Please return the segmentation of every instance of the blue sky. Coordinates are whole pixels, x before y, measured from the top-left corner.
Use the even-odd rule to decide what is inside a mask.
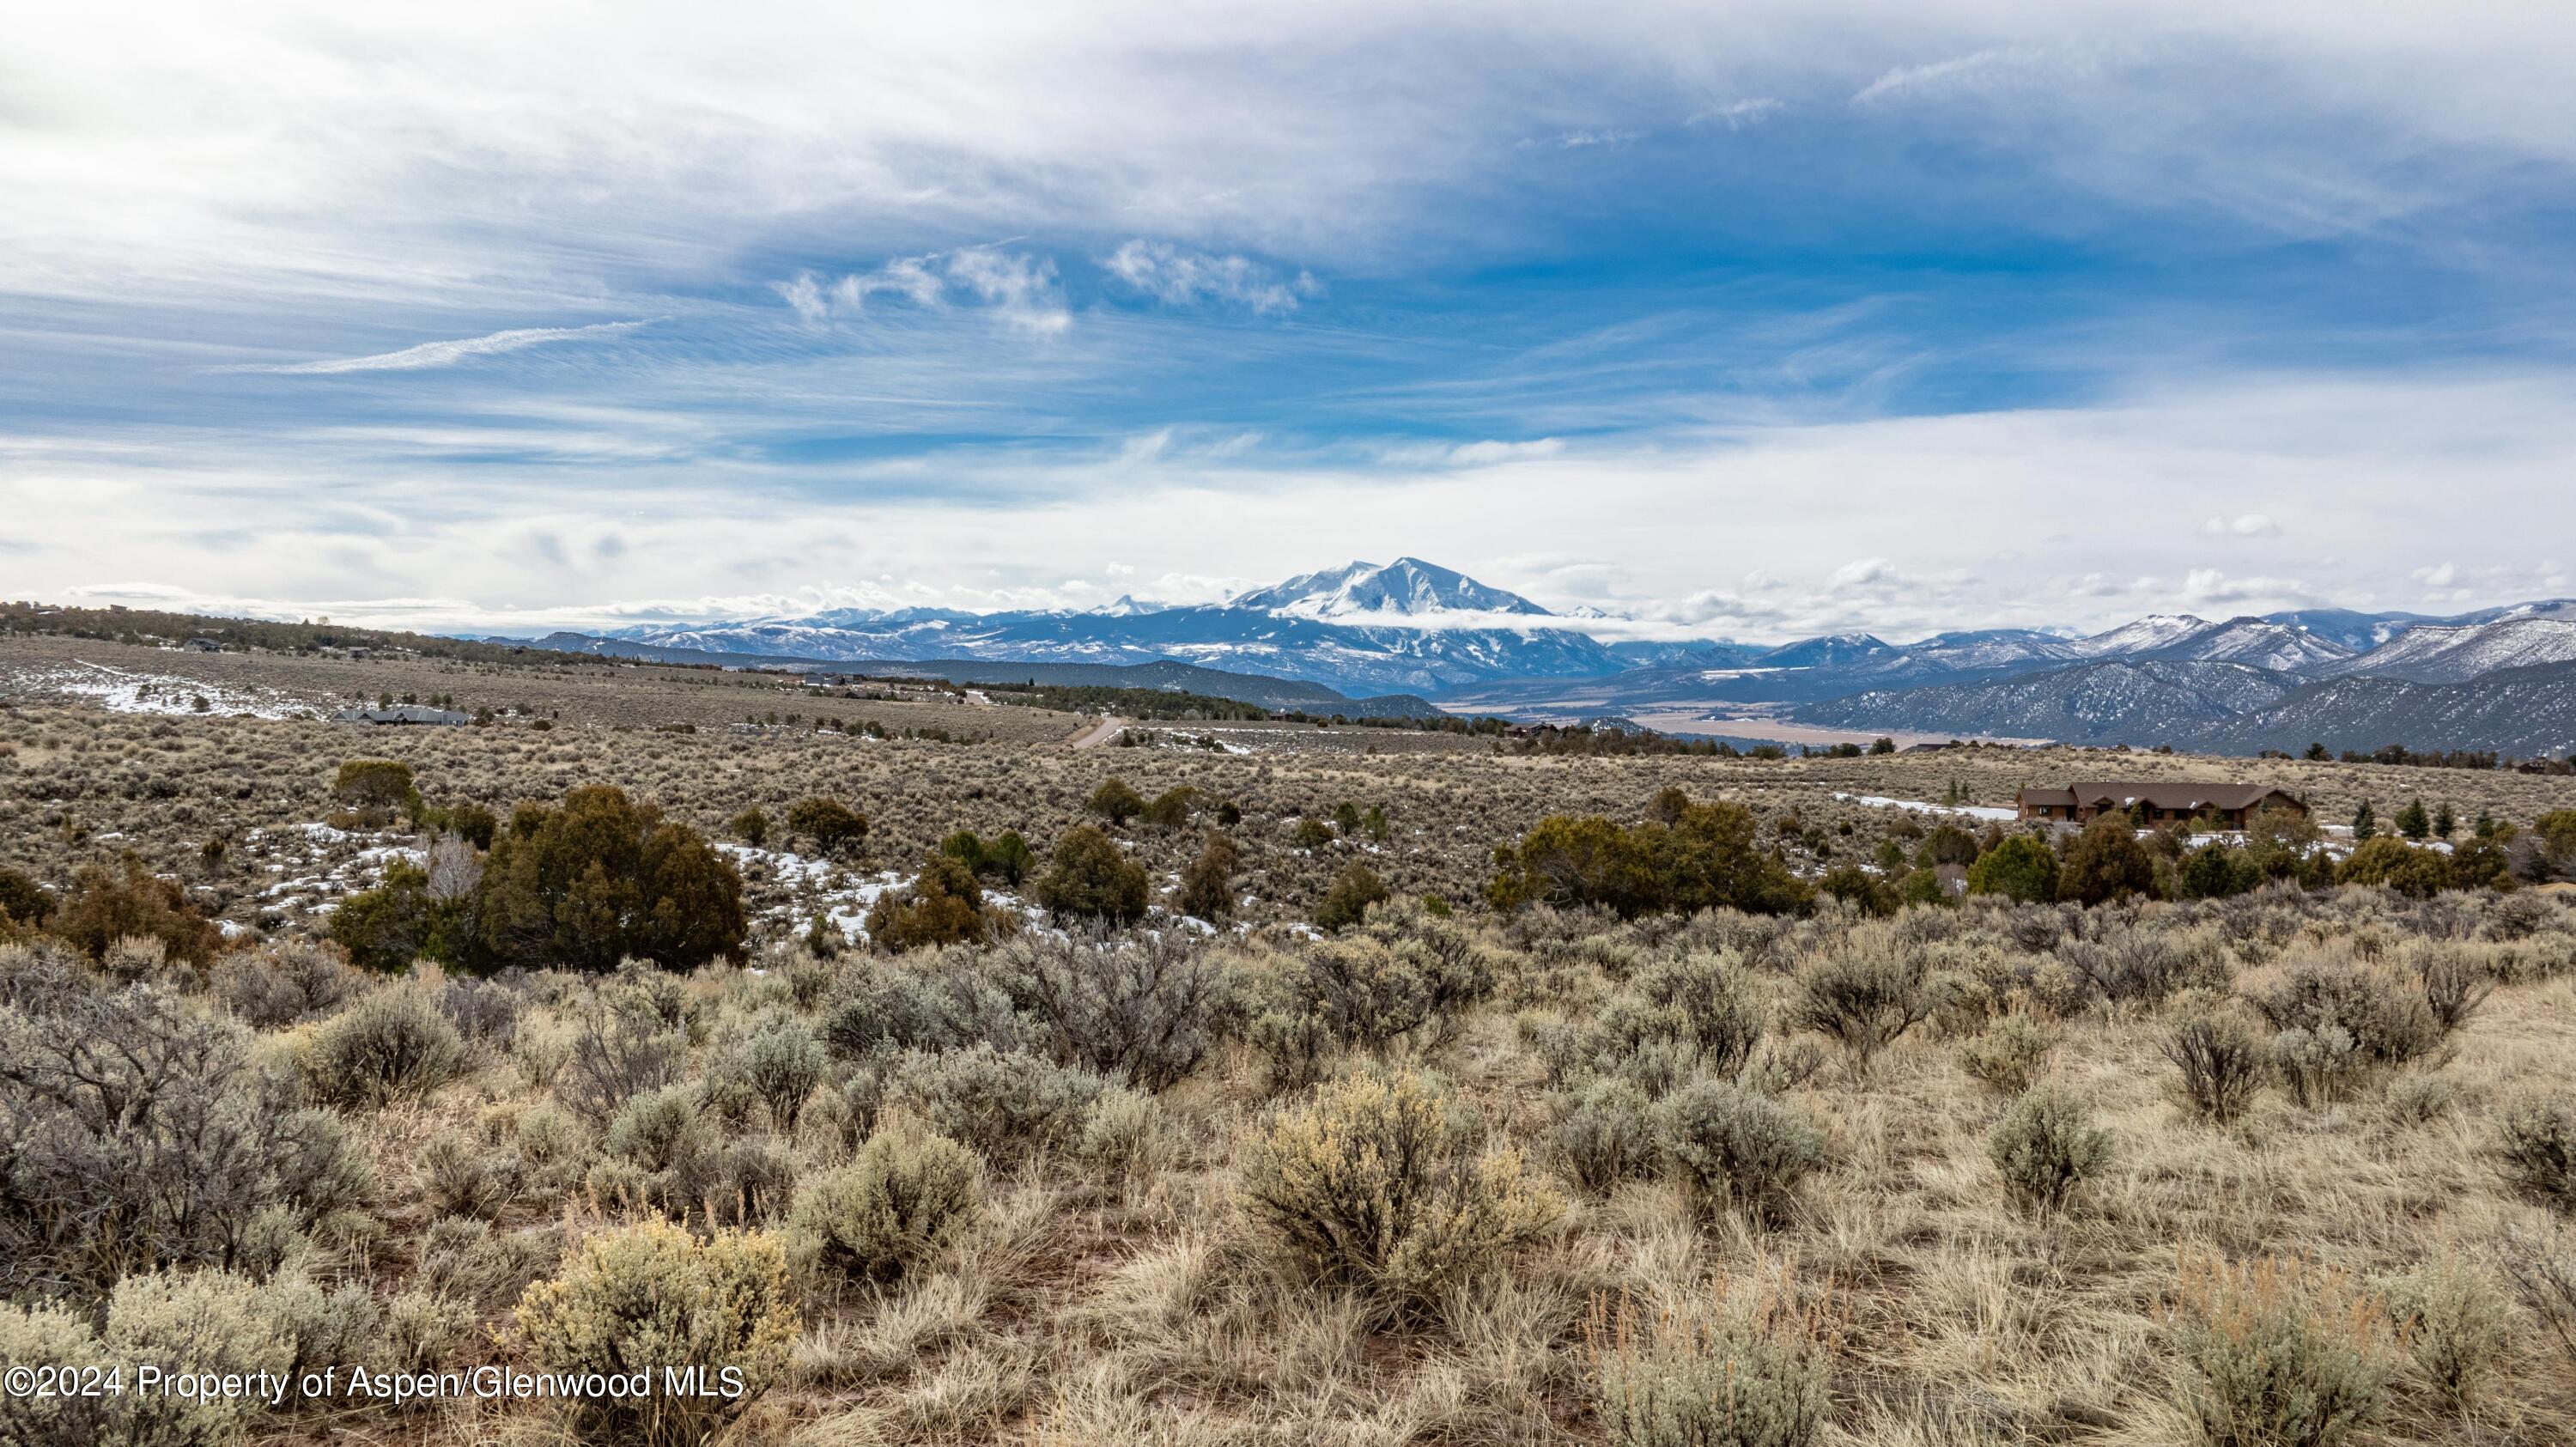
[[[1636,631],[1772,639],[1831,629],[2111,623],[2152,610],[2230,613],[2318,603],[2445,610],[2572,591],[2576,245],[2576,20],[2538,7],[2107,5],[962,6],[902,19],[838,8],[461,5],[105,8],[0,23],[0,593],[498,628],[770,613],[850,603],[1089,607],[1125,592],[1189,602],[1355,557],[1425,556],[1557,606],[1589,603],[1636,617]]]

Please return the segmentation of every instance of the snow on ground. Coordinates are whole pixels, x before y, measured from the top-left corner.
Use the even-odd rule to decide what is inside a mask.
[[[2010,807],[1936,804],[1881,796],[1855,795],[1838,792],[1833,796],[1836,800],[1854,802],[1868,807],[1897,808],[1913,811],[2011,823],[2018,818],[2018,811]]]
[[[243,837],[243,851],[279,878],[254,896],[261,910],[299,909],[312,914],[329,914],[344,895],[378,887],[394,860],[418,866],[426,864],[426,851],[408,841],[410,836],[394,831],[348,831],[320,822],[253,829]]]
[[[226,686],[184,677],[130,671],[75,660],[70,666],[21,668],[13,672],[12,681],[23,686],[89,699],[112,711],[126,713],[256,717],[266,719],[321,717],[319,708],[276,690],[249,686]]]
[[[917,876],[890,870],[861,873],[828,859],[734,843],[718,843],[714,847],[728,855],[753,891],[783,890],[789,897],[758,910],[755,919],[776,933],[799,935],[818,915],[852,942],[866,941],[865,917],[883,895],[909,887]],[[1021,914],[1033,922],[1042,919],[1045,911],[1006,892],[984,889],[986,903]]]

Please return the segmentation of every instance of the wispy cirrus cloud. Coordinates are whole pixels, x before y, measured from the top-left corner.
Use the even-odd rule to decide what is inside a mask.
[[[433,341],[381,354],[286,364],[253,364],[230,367],[223,370],[288,375],[325,375],[360,372],[417,370],[453,366],[477,357],[502,354],[555,343],[600,340],[621,336],[650,324],[650,319],[565,327],[509,329],[471,338]]]
[[[827,279],[808,269],[770,286],[809,326],[863,314],[874,296],[897,296],[918,307],[935,309],[961,303],[982,305],[1008,326],[1048,336],[1068,330],[1072,320],[1053,259],[995,244],[894,259],[875,269]]]
[[[1322,285],[1306,271],[1287,278],[1271,268],[1241,255],[1213,255],[1142,238],[1126,241],[1102,262],[1105,268],[1124,283],[1174,306],[1212,300],[1242,305],[1259,314],[1295,311],[1302,301],[1322,294]]]

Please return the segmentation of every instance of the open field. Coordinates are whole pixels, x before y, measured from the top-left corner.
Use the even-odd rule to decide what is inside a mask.
[[[2522,826],[2576,802],[2568,777],[1994,747],[1830,760],[1530,755],[1451,735],[1312,726],[1151,724],[1076,750],[1091,720],[960,701],[777,700],[809,722],[735,732],[780,686],[679,670],[184,655],[10,639],[0,708],[0,863],[56,888],[129,850],[232,936],[197,965],[146,942],[0,944],[1,1358],[130,1354],[191,1319],[207,1365],[560,1370],[639,1350],[743,1372],[744,1396],[572,1411],[556,1401],[322,1399],[238,1415],[114,1402],[48,1418],[0,1401],[0,1440],[321,1443],[1145,1444],[2104,1444],[2302,1440],[2208,1425],[2309,1387],[2341,1394],[2351,1443],[2554,1444],[2576,1439],[2576,1165],[2551,1167],[2555,1121],[2576,1140],[2576,907],[2559,887],[2433,894],[2281,887],[2207,901],[1931,906],[1876,919],[1830,900],[1790,914],[1486,910],[1491,855],[1552,814],[1645,818],[1664,788],[1747,807],[1760,845],[1809,881],[1950,821],[1977,835],[2018,786],[2080,778],[2246,777],[2298,791],[2328,820],[2421,798]],[[510,806],[612,783],[712,838],[743,875],[747,948],[701,970],[362,973],[311,940],[390,866],[446,849],[398,816],[357,817],[333,780],[356,757],[402,760],[429,808]],[[1095,942],[1075,928],[892,955],[862,948],[853,927],[951,831],[1021,832],[1044,858],[1114,775],[1143,797],[1198,790],[1178,824],[1125,819],[1109,835],[1147,873],[1156,916]],[[515,711],[486,726],[375,730],[62,690],[71,655],[256,701],[413,692]],[[1234,810],[1236,929],[1174,928],[1178,885],[1221,806]],[[866,815],[866,841],[829,859],[781,825],[756,846],[732,822],[819,794]],[[2169,1052],[2199,1027],[2243,1044],[2241,1098],[2205,1119]],[[83,1075],[127,1048],[176,1063],[141,1116],[99,1115]],[[1326,940],[1311,929],[1354,861],[1395,897]],[[650,1287],[687,1345],[638,1347],[621,1295]],[[1686,1416],[1720,1387],[1740,1394],[1733,1428],[1676,1426],[1638,1404]],[[2260,1338],[2288,1386],[2243,1388],[2241,1349]],[[209,1138],[168,1120],[192,1099],[237,1134]],[[823,713],[950,740],[816,730]],[[1387,822],[1302,830],[1349,804]],[[994,897],[1032,919],[1026,885]]]

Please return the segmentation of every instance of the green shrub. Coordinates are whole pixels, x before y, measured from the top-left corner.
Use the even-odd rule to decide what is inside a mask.
[[[2347,1277],[2266,1258],[2240,1264],[2186,1257],[2169,1319],[2177,1348],[2192,1374],[2182,1385],[2180,1403],[2209,1447],[2271,1447],[2285,1443],[2337,1447],[2380,1415],[2389,1368],[2391,1335],[2385,1303],[2351,1285]]]
[[[1087,802],[1087,808],[1118,826],[1144,812],[1147,806],[1141,795],[1121,778],[1112,776],[1097,787]]]
[[[1319,1283],[1361,1289],[1400,1314],[1425,1310],[1451,1287],[1481,1275],[1542,1231],[1562,1210],[1554,1194],[1526,1179],[1516,1151],[1478,1152],[1475,1127],[1415,1074],[1358,1076],[1321,1086],[1311,1097],[1275,1112],[1242,1150],[1242,1192],[1246,1207],[1290,1264]]]
[[[1354,860],[1340,871],[1315,911],[1314,922],[1321,930],[1336,933],[1363,922],[1369,906],[1386,902],[1391,893],[1384,881],[1364,863]]]
[[[1769,1288],[1737,1301],[1722,1281],[1711,1298],[1671,1310],[1648,1310],[1624,1295],[1615,1307],[1597,1297],[1584,1329],[1584,1356],[1593,1407],[1613,1447],[1804,1447],[1818,1440],[1829,1411],[1833,1334],[1822,1312],[1792,1304],[1781,1289]]]
[[[888,1282],[925,1260],[974,1223],[982,1210],[982,1168],[974,1153],[952,1140],[898,1122],[878,1127],[848,1164],[809,1180],[796,1196],[789,1215],[790,1232],[821,1269],[852,1280]]]
[[[1791,1108],[1772,1098],[1723,1081],[1699,1080],[1667,1096],[1659,1111],[1660,1140],[1664,1157],[1705,1207],[1737,1209],[1758,1224],[1777,1225],[1795,1201],[1798,1184],[1824,1160],[1824,1136]]]
[[[820,853],[834,858],[855,855],[863,845],[870,827],[867,817],[835,799],[813,795],[799,800],[786,811],[785,824],[790,831],[811,840]]]
[[[580,1242],[558,1276],[530,1286],[513,1314],[535,1363],[556,1371],[613,1373],[669,1367],[734,1368],[741,1373],[748,1391],[738,1399],[656,1391],[641,1398],[579,1399],[567,1405],[571,1427],[585,1441],[665,1447],[697,1447],[779,1376],[800,1326],[782,1247],[764,1233],[719,1232],[703,1242],[669,1222],[648,1223],[594,1233]]]
[[[709,1193],[719,1147],[710,1128],[701,1119],[698,1089],[688,1084],[672,1084],[635,1095],[615,1114],[603,1142],[604,1159],[592,1169],[587,1181],[594,1196],[634,1208],[648,1208],[685,1219]]]
[[[382,818],[397,812],[407,812],[418,807],[421,799],[411,767],[401,761],[382,759],[359,759],[342,762],[332,784],[332,798],[343,806]]]
[[[2444,1032],[2421,992],[2408,989],[2391,976],[2377,970],[2330,964],[2305,964],[2294,968],[2276,988],[2247,997],[2274,1031],[2303,1030],[2322,1037],[2330,1028],[2345,1032],[2360,1063],[2373,1067],[2403,1065],[2438,1048]]]
[[[1274,1089],[1299,1088],[1318,1079],[1331,1052],[1347,1048],[1384,1049],[1404,1040],[1429,1048],[1445,1041],[1460,1011],[1492,990],[1491,968],[1472,950],[1462,954],[1419,939],[1391,944],[1371,933],[1354,937],[1314,942],[1272,960],[1249,978],[1250,1013],[1246,1037],[1264,1057]]]
[[[1148,881],[1143,867],[1126,857],[1106,834],[1091,825],[1079,825],[1067,831],[1058,841],[1050,857],[1049,868],[1032,889],[1035,901],[1060,917],[1126,924],[1142,918],[1147,910]]]
[[[143,938],[159,941],[168,959],[204,966],[223,943],[220,930],[195,909],[178,883],[155,876],[136,855],[128,853],[118,869],[95,863],[82,866],[75,874],[69,893],[53,910],[46,930],[97,960],[124,938]]]
[[[1625,1080],[1607,1079],[1590,1082],[1560,1102],[1545,1139],[1548,1153],[1577,1188],[1594,1193],[1606,1192],[1621,1181],[1650,1175],[1658,1146],[1653,1107],[1645,1092]]]
[[[2047,903],[2057,898],[2059,867],[2055,854],[2044,844],[2024,833],[2008,836],[1976,859],[1968,871],[1967,885],[1971,894],[1999,894],[2020,903]]]
[[[1000,1051],[984,1041],[961,1050],[905,1053],[886,1078],[886,1099],[902,1104],[936,1132],[972,1147],[998,1169],[1009,1170],[1036,1153],[1068,1141],[1104,1083],[1094,1074],[1021,1051]]]
[[[482,969],[509,966],[605,971],[632,957],[674,968],[690,970],[721,956],[742,957],[746,930],[741,880],[731,863],[688,826],[665,820],[655,805],[635,802],[614,786],[586,786],[569,790],[560,805],[522,804],[493,844],[474,897],[477,940],[471,963]]]
[[[1788,1011],[1793,1027],[1813,1030],[1837,1040],[1852,1056],[1859,1070],[1866,1073],[1876,1054],[1930,1015],[1936,1003],[1923,958],[1909,951],[1885,952],[1842,948],[1802,971]]]
[[[2576,1214],[2576,1110],[2559,1101],[2528,1100],[2509,1108],[2500,1124],[2499,1147],[2507,1180],[2521,1193],[2564,1214]]]
[[[766,812],[757,806],[749,806],[733,815],[727,822],[727,829],[744,844],[756,849],[764,846],[769,836],[770,820]]]
[[[2096,1175],[2111,1157],[2110,1133],[2090,1126],[2083,1105],[2071,1095],[2051,1086],[2025,1091],[1989,1135],[1989,1153],[2015,1201],[2046,1212],[2062,1208],[2086,1179]]]
[[[424,991],[408,986],[379,990],[318,1026],[299,1061],[308,1091],[324,1105],[377,1106],[398,1098],[422,1096],[460,1074],[465,1064],[465,1047],[456,1029]]]
[[[919,948],[986,941],[995,931],[995,920],[986,907],[972,867],[945,853],[935,852],[926,857],[916,878],[906,886],[881,893],[864,920],[871,945],[897,953]]]
[[[2028,1089],[2044,1070],[2057,1040],[2052,1032],[2026,1014],[2015,1012],[1996,1017],[1979,1033],[1962,1042],[1956,1055],[1963,1072],[2003,1094],[2017,1094]]]

